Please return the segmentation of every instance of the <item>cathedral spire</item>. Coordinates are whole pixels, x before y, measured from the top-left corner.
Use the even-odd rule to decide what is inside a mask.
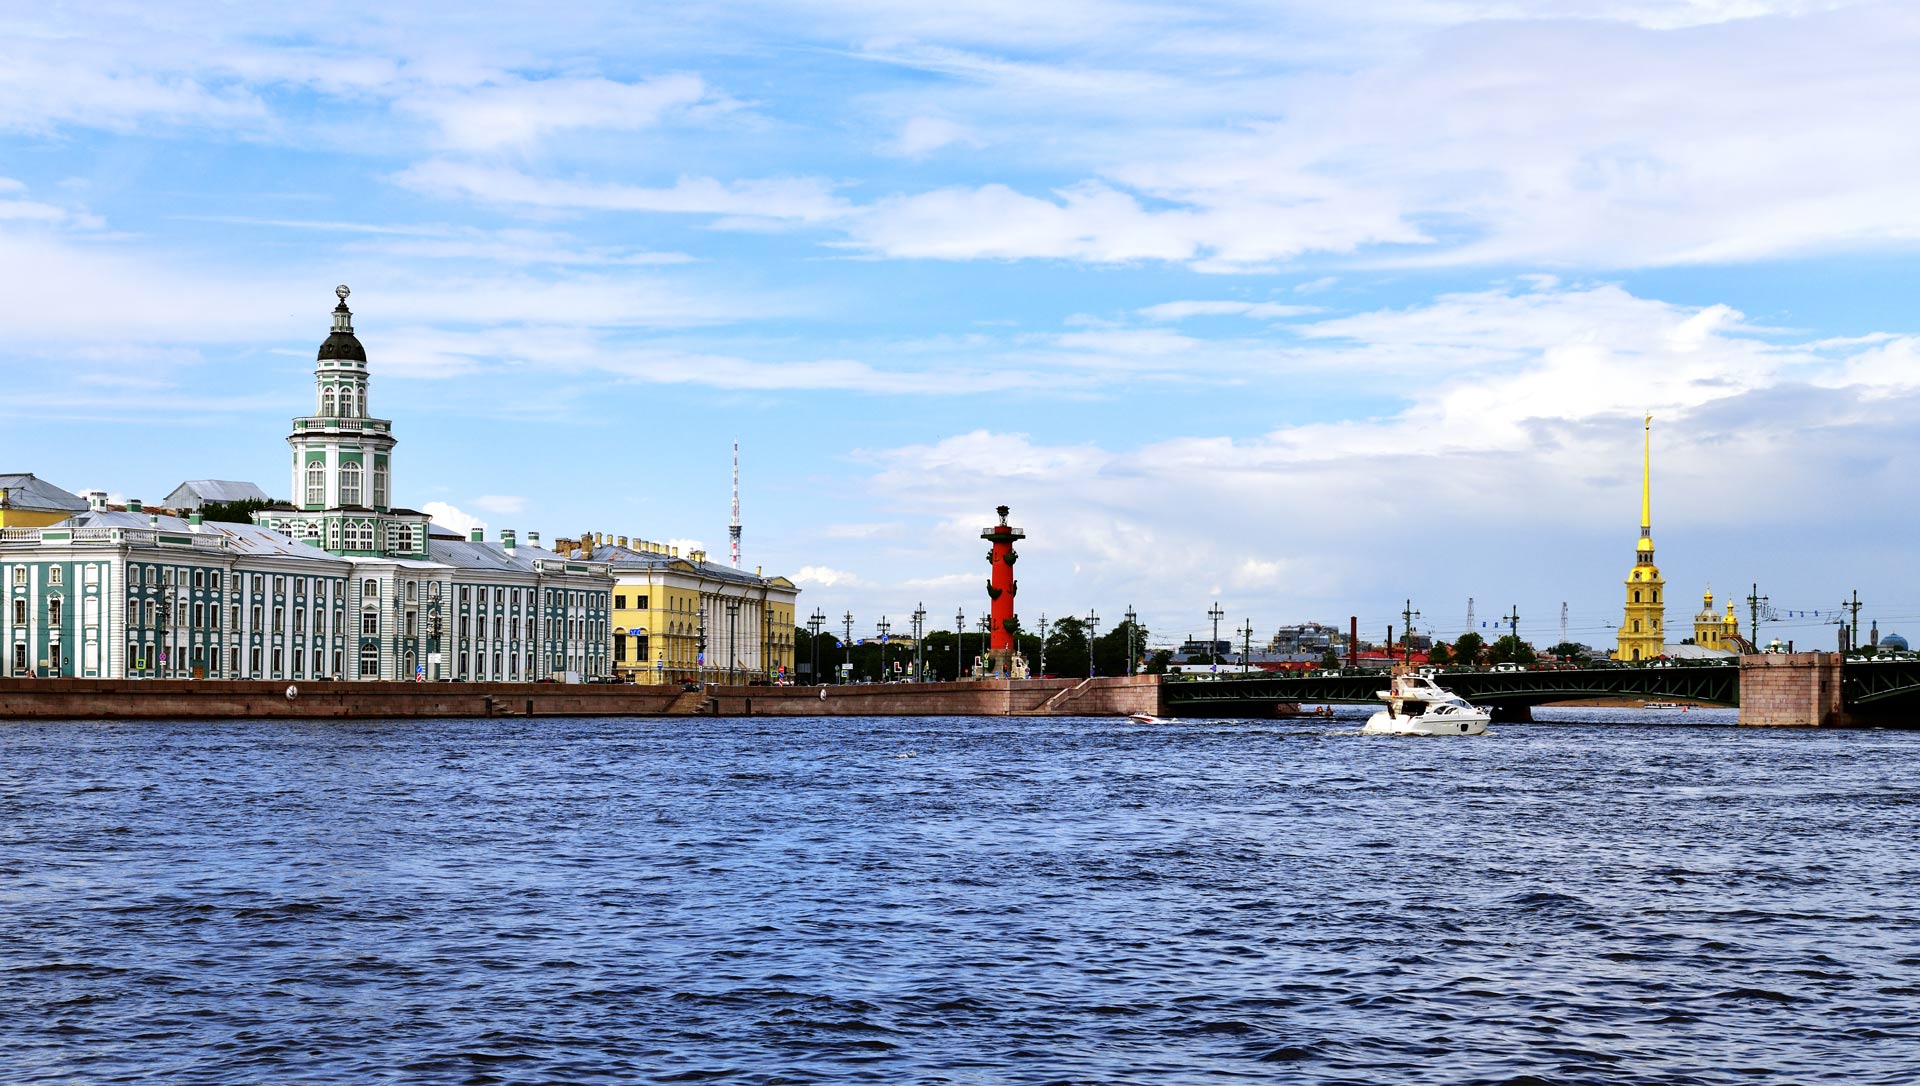
[[[1650,540],[1650,511],[1651,507],[1650,488],[1650,446],[1651,414],[1645,417],[1645,445],[1643,455],[1643,481],[1641,527],[1641,539]]]

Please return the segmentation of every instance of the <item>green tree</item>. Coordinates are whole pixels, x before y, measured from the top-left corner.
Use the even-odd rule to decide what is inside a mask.
[[[1428,664],[1436,666],[1444,666],[1453,663],[1453,657],[1448,645],[1443,642],[1434,642],[1428,654]]]
[[[246,499],[232,502],[206,502],[199,510],[203,520],[232,523],[251,523],[253,513],[273,505],[286,504],[277,500]]]
[[[1320,663],[1324,669],[1335,670],[1339,669],[1342,665],[1341,657],[1335,650],[1329,649],[1324,655]]]
[[[1478,663],[1479,656],[1485,646],[1484,640],[1478,633],[1468,632],[1463,634],[1453,643],[1453,654],[1457,662],[1470,666]]]
[[[1161,649],[1153,652],[1147,662],[1145,674],[1165,675],[1172,660],[1173,652],[1167,649]]]
[[[1494,663],[1506,663],[1529,664],[1535,662],[1536,654],[1533,647],[1512,633],[1499,638],[1493,645],[1489,654],[1490,661]]]
[[[1046,648],[1046,668],[1048,674],[1065,677],[1086,677],[1088,673],[1088,656],[1087,629],[1084,621],[1075,617],[1067,617],[1053,621],[1049,630],[1043,632]]]
[[[1107,632],[1095,637],[1095,659],[1098,675],[1122,675],[1131,673],[1133,661],[1128,660],[1129,632],[1131,628],[1131,644],[1136,654],[1145,653],[1148,632],[1145,627],[1123,621]]]

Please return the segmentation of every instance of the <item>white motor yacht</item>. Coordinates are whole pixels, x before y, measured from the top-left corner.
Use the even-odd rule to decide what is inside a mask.
[[[1441,687],[1431,678],[1416,674],[1403,674],[1392,677],[1390,689],[1377,693],[1387,707],[1372,715],[1363,729],[1364,734],[1404,735],[1408,736],[1483,735],[1492,717],[1488,711],[1471,705],[1454,693]]]

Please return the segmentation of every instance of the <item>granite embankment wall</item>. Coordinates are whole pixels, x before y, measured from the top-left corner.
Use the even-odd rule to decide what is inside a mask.
[[[1743,655],[1740,659],[1739,724],[1753,726],[1791,726],[1846,727],[1854,723],[1846,710],[1842,685],[1843,663],[1839,653],[1809,652],[1804,653]]]
[[[1158,675],[1072,679],[988,680],[946,683],[791,687],[716,688],[712,693],[722,715],[819,716],[958,715],[962,716],[1063,715],[1107,716],[1162,712],[1161,683]]]
[[[494,716],[630,716],[695,714],[809,716],[832,715],[1120,715],[1161,710],[1160,685],[1157,675],[1080,680],[1064,679],[828,687],[825,699],[819,687],[708,687],[691,693],[669,686],[454,683],[268,682],[217,680],[0,679],[0,719],[463,718]]]

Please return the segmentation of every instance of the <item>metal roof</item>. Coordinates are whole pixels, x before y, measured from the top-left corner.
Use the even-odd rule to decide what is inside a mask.
[[[80,512],[89,509],[88,502],[76,495],[43,480],[30,473],[0,473],[0,490],[4,490],[7,503],[13,509]]]
[[[184,489],[204,502],[227,503],[241,501],[271,501],[270,497],[258,486],[250,482],[219,480],[192,480],[181,483],[168,496],[169,502]]]

